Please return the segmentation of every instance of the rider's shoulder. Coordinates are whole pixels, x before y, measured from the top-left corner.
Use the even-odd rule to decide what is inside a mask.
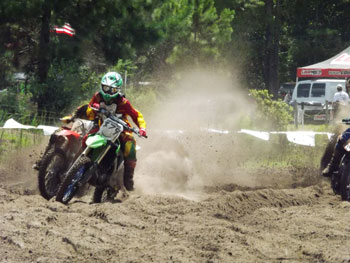
[[[93,98],[101,99],[102,97],[99,92],[95,92],[93,96]]]
[[[117,99],[119,103],[125,104],[130,102],[129,101],[125,96],[124,94],[120,94]]]

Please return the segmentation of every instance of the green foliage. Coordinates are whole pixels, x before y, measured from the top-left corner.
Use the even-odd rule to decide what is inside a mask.
[[[293,108],[289,105],[279,99],[280,100],[273,100],[273,95],[269,94],[268,90],[255,90],[250,90],[250,94],[255,100],[257,108],[256,109],[256,113],[253,121],[257,126],[261,126],[265,128],[270,128],[278,130],[284,130],[291,121],[293,121]]]
[[[7,88],[6,92],[2,92],[0,95],[0,103],[1,107],[0,112],[0,123],[3,124],[6,120],[10,118],[14,118],[18,121],[28,124],[30,124],[30,119],[32,119],[32,116],[36,114],[36,108],[31,101],[32,97],[31,93],[26,92],[26,87],[25,83],[21,81],[17,82],[12,80]]]
[[[240,80],[250,88],[265,88],[274,93],[279,82],[294,81],[297,67],[311,64],[330,57],[350,44],[350,36],[348,26],[350,19],[346,12],[350,7],[349,0],[331,1],[314,0],[310,1],[290,1],[236,0],[232,1],[216,0],[132,0],[128,1],[114,0],[89,1],[83,0],[62,0],[58,1],[42,0],[1,0],[0,5],[0,50],[0,90],[11,85],[11,75],[15,72],[26,72],[31,78],[30,88],[26,89],[39,111],[64,111],[77,101],[86,100],[98,86],[100,76],[109,69],[117,70],[121,73],[128,72],[128,84],[139,80],[168,79],[174,76],[174,71],[189,65],[191,67],[198,65],[215,68],[219,65],[225,67],[232,66],[232,72],[238,68]],[[49,26],[60,26],[68,21],[77,32],[75,37],[49,32]],[[17,96],[11,103],[19,103]]]
[[[225,60],[222,52],[225,45],[231,41],[231,37],[233,30],[231,26],[234,15],[234,10],[225,9],[219,14],[216,9],[212,0],[208,0],[186,1],[187,0],[177,1],[172,0],[166,2],[154,11],[152,17],[155,23],[157,23],[161,35],[163,39],[163,45],[170,46],[164,55],[165,61],[171,65],[178,64],[183,65],[189,63],[205,63]],[[159,49],[165,51],[165,47],[159,46]]]
[[[130,77],[134,76],[137,70],[137,66],[129,59],[125,60],[121,59],[119,59],[116,65],[108,69],[108,71],[112,71],[119,72],[122,76],[123,74],[123,73],[127,72],[128,77]]]
[[[8,51],[6,51],[3,56],[0,56],[0,90],[5,89],[9,86],[11,81],[11,77],[13,73],[14,69],[11,63],[13,56],[12,52]]]
[[[86,100],[90,99],[92,95],[97,89],[99,86],[99,76],[88,68],[80,65],[74,61],[58,60],[52,63],[48,74],[47,83],[41,83],[35,79],[31,79],[29,92],[33,95],[32,100],[39,109],[38,114],[40,116],[49,116],[53,115],[57,118],[64,114],[63,112],[69,113],[72,109],[72,105],[77,105]]]

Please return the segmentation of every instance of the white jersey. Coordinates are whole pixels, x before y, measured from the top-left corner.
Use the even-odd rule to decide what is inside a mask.
[[[349,96],[346,92],[342,91],[338,92],[337,91],[334,95],[333,102],[338,102],[343,105],[348,105],[349,103]]]

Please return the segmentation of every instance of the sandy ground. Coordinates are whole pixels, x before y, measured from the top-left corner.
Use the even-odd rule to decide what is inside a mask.
[[[213,74],[198,73],[181,80],[182,90],[176,85],[176,94],[168,97],[168,101],[157,111],[157,115],[147,119],[150,128],[148,140],[137,140],[142,149],[138,152],[138,163],[135,175],[136,190],[123,202],[92,204],[90,191],[80,198],[74,198],[68,205],[46,200],[39,195],[37,187],[37,175],[31,167],[44,146],[18,151],[0,165],[0,262],[244,262],[350,262],[350,203],[341,201],[339,196],[334,195],[327,180],[320,177],[318,169],[298,167],[282,168],[253,167],[254,162],[248,163],[248,170],[240,163],[250,157],[246,149],[254,145],[250,150],[268,156],[267,143],[248,144],[244,147],[239,147],[241,138],[225,135],[204,133],[199,127],[236,130],[235,126],[241,115],[247,115],[252,109],[252,103],[243,90],[232,90],[232,82],[219,80]],[[313,152],[305,151],[305,158],[310,160]],[[193,132],[172,133],[171,130],[184,130]],[[283,145],[276,143],[278,150],[284,151]]]
[[[0,171],[0,262],[350,262],[350,203],[341,201],[339,197],[334,195],[327,180],[318,178],[318,170],[272,169],[260,169],[251,175],[239,169],[226,169],[225,173],[209,164],[206,176],[204,171],[195,169],[191,155],[179,146],[145,155],[140,152],[135,179],[137,190],[131,193],[130,198],[121,203],[90,204],[91,194],[75,199],[67,206],[52,200],[48,202],[38,194],[36,183],[36,174],[30,167],[40,151],[24,150],[17,153]]]

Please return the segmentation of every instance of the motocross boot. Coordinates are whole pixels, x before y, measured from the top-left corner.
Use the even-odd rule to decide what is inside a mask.
[[[329,163],[326,168],[322,171],[322,176],[327,177],[331,177],[333,172],[337,171],[339,167],[341,159],[344,154],[345,153],[341,151],[336,148],[335,149],[333,153],[332,157]]]
[[[134,183],[133,178],[134,174],[134,170],[136,166],[136,160],[125,160],[124,163],[124,182],[125,188],[129,191],[133,191],[134,189]]]

